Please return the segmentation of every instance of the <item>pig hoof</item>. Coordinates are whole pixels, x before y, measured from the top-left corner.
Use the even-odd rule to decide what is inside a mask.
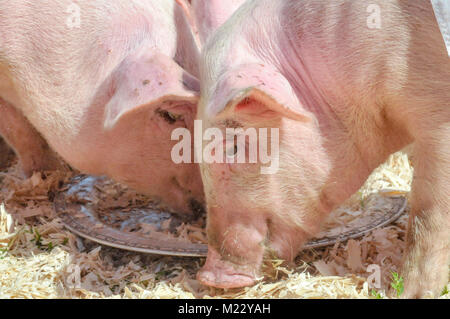
[[[233,274],[219,273],[217,274],[212,271],[206,270],[202,270],[197,274],[197,278],[201,284],[208,286],[219,288],[238,288],[255,285],[255,279],[250,276],[242,274]]]

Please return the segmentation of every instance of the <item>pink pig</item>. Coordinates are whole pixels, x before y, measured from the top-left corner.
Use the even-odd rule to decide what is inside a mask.
[[[26,176],[37,170],[50,169],[56,166],[54,151],[72,166],[85,173],[109,176],[138,190],[161,199],[165,205],[178,212],[187,213],[203,201],[202,184],[198,166],[194,164],[174,164],[170,156],[172,147],[176,142],[171,140],[171,131],[179,126],[191,129],[195,117],[199,91],[197,59],[199,50],[181,8],[172,0],[144,0],[122,1],[88,0],[72,1],[20,1],[2,1],[0,7],[0,134],[17,153]]]
[[[411,197],[411,210],[402,271],[405,288],[403,297],[423,297],[428,290],[437,295],[448,281],[450,242],[450,62],[431,4],[427,1],[411,1],[378,0],[372,1],[262,0],[249,0],[208,40],[203,52],[200,74],[202,92],[197,117],[202,120],[203,129],[221,128],[224,136],[226,127],[279,129],[279,168],[275,174],[260,174],[262,164],[201,163],[201,171],[207,204],[209,249],[206,263],[197,278],[205,285],[228,288],[252,285],[259,276],[264,254],[273,253],[286,260],[293,260],[306,240],[315,234],[326,216],[360,187],[372,171],[392,153],[413,142],[415,175]],[[236,153],[236,145],[223,140],[224,152],[229,156]]]

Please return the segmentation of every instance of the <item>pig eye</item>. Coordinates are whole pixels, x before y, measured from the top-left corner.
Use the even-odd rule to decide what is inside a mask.
[[[170,124],[174,124],[176,121],[181,120],[183,119],[182,115],[175,114],[170,112],[169,111],[158,108],[155,112],[157,114],[162,118],[168,123]]]
[[[233,157],[237,154],[238,150],[238,146],[239,145],[235,144],[231,147],[228,147],[226,150],[226,156],[231,158]]]

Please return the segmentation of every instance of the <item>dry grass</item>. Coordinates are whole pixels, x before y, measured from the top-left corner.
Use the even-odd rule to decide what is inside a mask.
[[[205,260],[196,258],[161,257],[123,251],[103,246],[78,238],[65,229],[55,216],[51,202],[59,185],[71,175],[59,172],[41,175],[37,173],[29,180],[21,180],[16,164],[0,174],[0,233],[0,298],[372,298],[371,291],[366,279],[371,274],[366,271],[370,264],[380,265],[381,274],[381,288],[377,290],[383,297],[391,281],[390,272],[397,270],[403,250],[406,215],[399,219],[396,223],[374,231],[362,238],[322,249],[305,251],[297,257],[295,264],[286,266],[276,260],[272,261],[273,268],[263,281],[252,287],[238,290],[225,290],[202,287],[195,279],[195,273]],[[373,173],[361,190],[347,203],[346,207],[357,206],[370,194],[382,189],[390,188],[409,191],[412,175],[412,169],[405,154],[397,153]],[[450,298],[448,293],[442,298]],[[334,215],[339,217],[339,211]]]

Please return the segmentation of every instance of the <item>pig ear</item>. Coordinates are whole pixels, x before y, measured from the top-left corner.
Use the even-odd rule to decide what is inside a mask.
[[[128,57],[121,65],[112,76],[109,90],[112,93],[109,101],[105,107],[105,116],[104,125],[105,129],[109,129],[113,128],[120,118],[131,112],[145,108],[157,109],[161,107],[172,107],[175,105],[185,105],[196,106],[198,100],[199,84],[197,79],[189,74],[170,58],[161,54],[149,54],[145,52]]]
[[[199,31],[196,19],[195,20],[194,14],[191,3],[187,0],[175,0],[175,1],[180,9],[183,16],[191,32],[191,36],[197,48],[200,49],[201,47],[201,42],[199,36]]]
[[[272,112],[291,119],[299,121],[310,121],[308,114],[299,101],[288,81],[277,71],[270,67],[259,64],[254,64],[228,71],[219,81],[211,100],[210,108],[215,115],[234,113],[266,114]]]

